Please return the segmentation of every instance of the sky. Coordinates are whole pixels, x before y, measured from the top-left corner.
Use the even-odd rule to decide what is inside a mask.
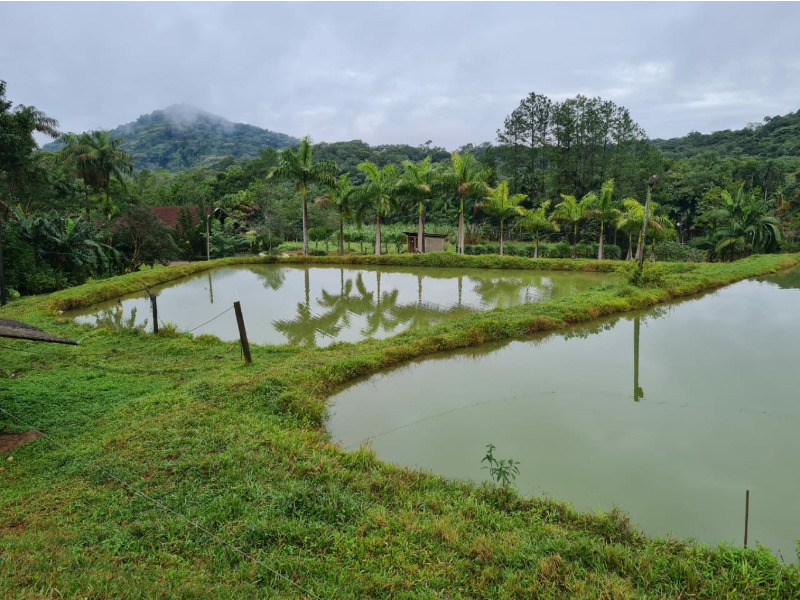
[[[468,143],[496,142],[496,131],[531,91],[559,101],[582,94],[623,105],[651,139],[734,129],[800,109],[800,47],[797,36],[800,2],[736,2],[210,2],[0,2],[0,78],[7,82],[6,97],[16,104],[32,105],[59,121],[61,131],[79,132],[113,128],[170,105],[186,103],[234,121],[320,142],[359,140],[372,144],[426,144],[454,150]]]

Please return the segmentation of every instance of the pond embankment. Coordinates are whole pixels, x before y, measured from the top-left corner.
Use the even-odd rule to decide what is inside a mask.
[[[470,315],[392,338],[311,348],[284,345],[251,347],[254,364],[245,367],[237,344],[165,331],[159,335],[81,326],[58,315],[58,311],[89,305],[219,265],[247,263],[248,259],[228,259],[139,273],[10,304],[2,314],[80,342],[75,348],[7,340],[0,349],[0,416],[12,433],[35,428],[47,436],[18,448],[0,476],[0,582],[10,597],[85,596],[111,597],[428,598],[696,597],[789,598],[800,595],[800,572],[761,550],[727,547],[707,548],[682,541],[648,538],[620,512],[586,514],[551,499],[521,497],[511,490],[450,480],[380,462],[368,448],[348,453],[330,442],[322,426],[329,395],[356,378],[417,357],[556,328],[652,305],[797,265],[799,256],[760,256],[730,264],[666,265],[648,267],[645,287],[614,283],[567,298]],[[325,264],[404,264],[507,268],[614,269],[614,263],[425,255],[409,257],[304,259]]]

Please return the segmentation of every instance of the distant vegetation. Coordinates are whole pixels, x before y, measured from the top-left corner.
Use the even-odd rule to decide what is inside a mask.
[[[632,259],[636,254],[675,260],[733,260],[755,253],[800,250],[800,154],[797,147],[800,112],[735,131],[651,142],[624,106],[581,95],[557,102],[534,92],[524,97],[498,128],[496,143],[468,144],[452,152],[428,143],[371,146],[359,140],[318,144],[232,122],[187,106],[174,106],[115,129],[66,135],[39,152],[31,134],[37,130],[58,138],[57,123],[32,107],[12,107],[3,87],[2,109],[4,145],[0,157],[0,220],[5,251],[5,291],[10,295],[40,293],[170,259],[200,259],[244,253],[273,252],[287,242],[302,242],[303,252],[339,251],[380,252],[405,251],[404,232],[437,229],[448,234],[447,250],[462,253],[507,252],[527,256],[562,256],[567,246],[574,257],[593,255],[600,259]],[[164,233],[150,207],[184,207],[179,223],[168,223],[174,244],[157,243]],[[651,175],[658,176],[645,228],[647,248],[641,243],[646,193]]]
[[[675,159],[690,158],[708,152],[712,152],[721,156],[741,157],[746,156],[764,159],[775,159],[783,157],[800,157],[800,110],[783,116],[765,117],[761,123],[752,123],[740,130],[727,130],[706,134],[693,132],[681,138],[655,139],[651,142],[664,153],[665,157]]]
[[[157,110],[134,121],[111,130],[111,136],[122,140],[119,147],[130,154],[135,169],[162,169],[175,173],[195,167],[210,167],[229,156],[238,161],[256,158],[260,150],[266,147],[281,148],[298,144],[299,140],[288,135],[245,124],[231,122],[223,118],[187,105],[174,105],[162,110]],[[55,142],[43,147],[49,151],[57,151],[63,147],[63,142]]]

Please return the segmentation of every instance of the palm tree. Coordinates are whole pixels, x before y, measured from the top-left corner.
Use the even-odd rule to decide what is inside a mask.
[[[579,223],[587,217],[590,209],[595,205],[597,196],[593,192],[589,192],[579,202],[575,196],[562,194],[561,195],[563,201],[556,205],[553,217],[557,220],[572,224],[573,228],[573,246],[572,259],[577,258],[577,247],[578,227]]]
[[[665,239],[667,234],[673,234],[677,237],[673,223],[666,214],[657,215],[653,214],[649,219],[650,223],[647,234],[652,239],[651,252],[651,262],[656,262],[656,244],[657,240]],[[651,206],[658,206],[651,201]]]
[[[322,206],[331,206],[335,208],[339,216],[339,232],[338,255],[343,257],[344,253],[344,223],[345,219],[351,219],[353,206],[355,187],[350,183],[349,174],[344,172],[336,181],[334,185],[328,193],[315,199],[315,204]]]
[[[32,106],[19,105],[14,108],[13,112],[30,125],[30,130],[47,135],[55,140],[62,135],[58,130],[58,121],[48,116],[43,112]]]
[[[543,232],[556,232],[560,231],[559,225],[550,218],[546,214],[551,204],[551,200],[547,200],[539,207],[535,209],[527,210],[518,224],[524,229],[533,233],[535,247],[534,258],[539,258],[539,247],[540,237]]]
[[[634,259],[632,239],[635,232],[638,236],[637,247],[641,240],[641,234],[644,217],[644,206],[636,200],[632,198],[626,198],[621,201],[623,209],[616,223],[617,229],[628,234],[629,246],[626,260]],[[655,215],[658,204],[651,201],[652,212],[648,217],[648,221],[647,230],[656,233],[663,233],[664,229],[664,223],[669,223],[665,218]]]
[[[319,184],[329,186],[335,185],[335,177],[336,165],[331,161],[326,161],[314,163],[312,159],[312,147],[310,138],[306,136],[302,140],[296,152],[288,147],[279,154],[279,165],[271,170],[267,177],[269,179],[275,177],[289,181],[294,184],[295,190],[301,194],[302,204],[303,253],[308,256],[308,229],[307,200],[309,187],[314,184]]]
[[[526,194],[519,194],[509,197],[508,186],[508,182],[504,181],[495,189],[490,191],[489,194],[479,206],[485,212],[500,221],[499,253],[501,257],[503,255],[504,227],[504,221],[509,218],[523,215],[525,211],[519,204],[527,198]]]
[[[742,183],[733,196],[726,189],[721,192],[724,207],[710,212],[709,218],[722,224],[714,231],[713,238],[715,242],[714,254],[721,256],[727,248],[731,261],[737,253],[749,253],[773,250],[781,238],[779,218],[768,215],[769,203],[752,194],[746,195]]]
[[[99,209],[107,215],[109,221],[113,205],[110,199],[110,183],[112,178],[117,180],[124,189],[125,185],[124,176],[131,174],[133,170],[131,156],[119,147],[122,138],[112,138],[109,131],[97,130],[77,136],[73,134],[68,134],[63,138],[66,143],[65,147],[62,151],[62,158],[74,167],[76,173],[84,182],[88,188],[92,188],[98,194],[103,192],[104,196]]]
[[[464,208],[465,198],[470,196],[483,197],[488,193],[490,188],[486,182],[489,175],[488,170],[481,166],[472,154],[467,151],[462,155],[457,152],[452,153],[450,170],[442,176],[440,186],[455,193],[459,202],[459,214],[457,250],[459,254],[464,254]]]
[[[604,227],[606,222],[616,222],[622,212],[613,203],[614,181],[612,178],[602,184],[600,194],[591,212],[591,214],[600,220],[600,234],[597,260],[604,260]]]
[[[402,162],[404,171],[398,183],[398,194],[418,203],[418,221],[417,252],[424,252],[425,248],[424,227],[424,218],[425,204],[430,201],[432,191],[437,180],[437,174],[431,167],[431,156],[427,156],[424,160],[417,164],[407,160]]]
[[[357,169],[365,175],[365,182],[356,190],[355,195],[360,205],[357,212],[357,217],[360,222],[365,211],[369,208],[374,208],[376,215],[376,230],[375,255],[381,255],[381,219],[395,209],[397,204],[397,181],[398,175],[394,166],[389,164],[379,170],[376,165],[368,160],[358,165]]]

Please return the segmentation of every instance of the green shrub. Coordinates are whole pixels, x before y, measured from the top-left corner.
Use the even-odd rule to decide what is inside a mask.
[[[604,244],[604,258],[610,260],[621,260],[622,252],[621,247],[617,245],[613,244]]]
[[[788,253],[800,253],[800,242],[782,242],[780,246],[781,252]]]
[[[546,244],[540,245],[540,257],[545,258],[571,258],[572,254],[572,247],[567,243],[562,241],[555,244]]]
[[[312,256],[327,256],[328,252],[322,249],[310,248],[308,254]]]
[[[705,262],[708,254],[704,251],[686,244],[681,244],[675,241],[663,241],[657,243],[655,252],[657,261],[670,262]]]
[[[665,266],[657,263],[645,262],[641,271],[636,261],[632,261],[621,266],[619,270],[630,284],[639,287],[662,287],[665,281],[665,277],[669,271]]]

